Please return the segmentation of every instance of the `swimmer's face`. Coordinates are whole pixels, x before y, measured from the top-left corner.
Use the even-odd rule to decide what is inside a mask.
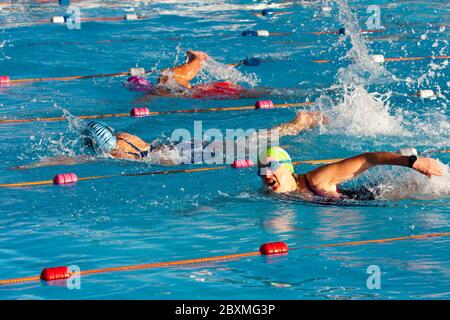
[[[289,167],[285,165],[282,165],[275,169],[263,167],[265,168],[260,168],[260,172],[259,174],[265,186],[271,191],[277,193],[282,193],[295,191],[296,187],[295,179],[293,177],[292,172]],[[267,158],[269,164],[272,159],[271,158]]]
[[[190,50],[186,52],[186,57],[188,62],[191,61],[196,58],[202,61],[203,61],[207,60],[209,56],[205,53],[201,51],[196,51]]]
[[[186,57],[187,61],[190,61],[194,59],[195,58],[195,54],[191,51],[187,51],[186,53]]]

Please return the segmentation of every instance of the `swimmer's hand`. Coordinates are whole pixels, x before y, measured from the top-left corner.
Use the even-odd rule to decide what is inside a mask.
[[[443,166],[436,160],[431,158],[423,157],[419,157],[414,163],[412,168],[417,171],[431,178],[433,176],[443,176],[444,174]]]

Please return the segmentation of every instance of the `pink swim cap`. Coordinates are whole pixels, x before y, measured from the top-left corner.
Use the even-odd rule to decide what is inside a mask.
[[[137,76],[133,76],[129,78],[128,78],[124,85],[126,88],[132,91],[145,92],[152,91],[154,88],[153,84],[145,78],[143,77]]]

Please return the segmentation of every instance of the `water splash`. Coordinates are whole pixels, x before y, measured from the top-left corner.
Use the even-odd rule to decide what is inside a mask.
[[[65,131],[50,134],[42,129],[39,135],[34,135],[30,137],[31,144],[29,148],[33,155],[32,159],[36,158],[40,160],[56,156],[66,156],[70,157],[78,155],[80,153],[85,153],[85,147],[81,142],[82,137],[80,133],[84,125],[84,121],[71,114],[69,111],[55,104],[54,107],[62,111],[63,115],[67,120],[68,124]]]
[[[443,61],[442,63],[430,62],[420,76],[415,79],[407,78],[401,79],[387,71],[382,64],[375,63],[372,59],[363,37],[360,32],[357,17],[353,14],[345,0],[337,0],[339,7],[339,21],[345,28],[345,37],[341,37],[340,44],[349,39],[351,47],[343,59],[349,60],[349,65],[338,70],[337,77],[337,83],[332,90],[339,89],[341,93],[339,102],[332,107],[322,109],[330,112],[334,121],[329,127],[332,133],[356,136],[374,136],[378,135],[391,136],[400,136],[409,143],[444,146],[448,145],[450,133],[448,119],[446,115],[448,102],[443,89],[436,83],[439,78],[445,77],[445,72],[448,67],[448,61]],[[394,88],[402,83],[406,84],[406,88],[414,92],[418,88],[429,87],[433,88],[439,98],[430,111],[419,113],[408,109],[415,109],[414,100],[403,102],[410,104],[412,108],[394,106],[390,98],[397,94],[391,91],[381,94],[368,91],[369,86],[392,84]],[[446,43],[433,54],[445,55]],[[317,104],[321,106],[323,99],[319,99]]]
[[[373,181],[377,181],[376,185],[366,186],[379,196],[378,197],[383,200],[398,200],[407,199],[428,200],[444,198],[450,196],[450,167],[441,163],[444,170],[444,175],[440,177],[436,176],[429,178],[417,172],[401,168],[393,168],[387,171],[380,168],[368,171],[365,175],[364,179],[368,179]]]
[[[349,135],[366,136],[389,135],[407,135],[408,131],[400,124],[400,116],[391,115],[390,108],[388,99],[390,94],[382,95],[368,93],[362,85],[344,87],[343,101],[331,109],[330,113],[333,120],[327,129],[337,133],[344,132]]]
[[[446,104],[441,105],[441,110],[434,110],[425,114],[400,108],[393,109],[391,105],[392,91],[383,94],[377,93],[369,93],[367,88],[372,85],[379,84],[389,84],[402,81],[386,70],[383,66],[373,62],[359,28],[356,17],[351,11],[345,0],[337,0],[339,7],[339,20],[346,29],[346,39],[350,39],[351,47],[344,58],[350,60],[350,65],[340,68],[337,74],[337,83],[332,90],[338,89],[339,103],[334,103],[330,97],[322,96],[316,101],[319,107],[329,113],[332,121],[324,130],[336,134],[342,134],[359,137],[367,137],[392,136],[401,137],[397,143],[412,141],[423,144],[424,140],[435,146],[448,145],[449,141],[448,118],[445,114]],[[448,167],[446,167],[446,175],[442,177],[434,177],[430,179],[416,172],[398,172],[398,168],[375,168],[363,175],[362,179],[376,182],[375,189],[382,199],[400,199],[404,198],[429,199],[448,197],[450,193],[450,177]],[[430,79],[447,66],[441,65],[429,64],[430,69],[419,82],[429,84],[425,79]]]
[[[245,83],[253,87],[257,85],[260,81],[254,73],[246,74],[242,73],[234,67],[226,65],[215,60],[210,58],[204,62],[202,71],[198,77],[203,81],[209,82],[215,80],[226,81],[234,83]]]
[[[340,68],[337,73],[337,87],[340,91],[340,102],[330,108],[329,103],[323,103],[327,100],[322,97],[317,100],[318,106],[329,113],[333,120],[327,130],[337,134],[341,133],[354,136],[399,135],[409,134],[401,124],[402,116],[392,114],[388,99],[389,93],[383,96],[376,93],[368,93],[367,87],[374,84],[391,82],[394,77],[381,65],[373,61],[370,55],[364,39],[361,34],[356,15],[352,13],[346,1],[338,0],[339,8],[339,20],[345,29],[345,36],[340,39],[341,45],[349,38],[351,46],[344,58],[350,61],[348,66]]]
[[[356,15],[353,13],[345,0],[337,0],[339,7],[339,22],[345,27],[345,35],[341,39],[341,43],[349,39],[351,44],[351,47],[344,58],[350,60],[350,65],[344,68],[339,69],[338,74],[338,78],[341,84],[360,86],[358,85],[367,85],[379,83],[385,83],[392,80],[392,76],[381,64],[374,62],[370,55],[364,39],[361,32]]]

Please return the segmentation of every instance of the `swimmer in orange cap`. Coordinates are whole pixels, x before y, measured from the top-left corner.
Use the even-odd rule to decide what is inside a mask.
[[[113,129],[103,123],[96,121],[91,121],[86,124],[82,123],[82,127],[80,131],[83,144],[93,150],[96,154],[111,157],[117,159],[140,160],[145,161],[150,155],[154,154],[158,156],[157,152],[162,151],[166,148],[173,149],[174,146],[162,145],[153,145],[146,142],[137,136],[125,132],[115,133]],[[329,119],[320,112],[308,112],[300,111],[292,121],[276,126],[267,132],[271,135],[278,135],[279,137],[289,135],[296,135],[301,132],[323,123],[327,123]],[[73,165],[98,160],[99,158],[94,156],[84,155],[85,156],[69,157],[64,156],[44,159],[38,162],[27,165],[15,167],[14,169],[29,169],[39,167],[58,165]],[[177,164],[169,157],[167,158],[162,156],[157,158],[157,163],[163,165],[173,165]]]
[[[123,85],[130,90],[148,93],[146,95],[137,99],[137,102],[142,102],[150,100],[155,96],[178,96],[194,98],[233,99],[245,97],[257,97],[267,93],[265,90],[259,90],[249,89],[228,81],[216,82],[193,85],[189,82],[194,79],[203,68],[205,63],[210,57],[205,53],[201,51],[193,51],[191,50],[186,52],[187,63],[167,69],[162,70],[157,80],[157,84],[154,84],[144,77],[135,76],[129,77]]]
[[[176,83],[186,88],[192,88],[190,81],[196,77],[201,70],[203,66],[202,65],[209,57],[206,53],[199,51],[187,51],[186,55],[187,59],[187,62],[179,66],[176,66],[172,68],[162,70],[159,78],[158,79],[158,84],[166,85]]]

